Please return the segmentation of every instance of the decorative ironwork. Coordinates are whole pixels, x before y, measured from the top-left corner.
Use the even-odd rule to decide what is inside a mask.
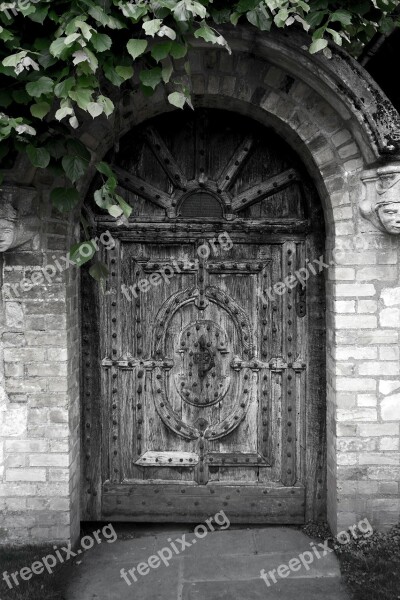
[[[203,379],[206,374],[209,370],[215,366],[214,356],[211,350],[207,347],[207,343],[203,334],[199,339],[198,343],[199,347],[199,351],[195,353],[193,357],[194,363],[198,365],[198,370],[199,378]]]

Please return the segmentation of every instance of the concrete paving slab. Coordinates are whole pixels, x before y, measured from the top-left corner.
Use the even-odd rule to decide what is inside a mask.
[[[298,551],[290,551],[259,555],[223,556],[210,554],[210,557],[200,557],[194,562],[184,558],[184,579],[188,581],[228,581],[233,580],[238,581],[259,578],[261,569],[268,571],[276,569],[281,565],[288,565],[289,561],[298,557]],[[336,558],[331,554],[307,565],[308,569],[300,563],[296,565],[297,571],[289,571],[289,577],[300,578],[333,577],[339,577],[340,573]]]
[[[307,537],[300,529],[285,527],[270,526],[270,527],[254,529],[254,534],[256,549],[258,553],[263,554],[273,552],[288,551],[292,551],[298,554],[301,551],[309,549],[309,543],[313,541],[319,542]]]
[[[202,582],[185,584],[183,589],[182,600],[350,600],[340,580],[335,578],[327,580],[291,580],[283,581],[269,588],[260,580],[254,580],[235,582]]]
[[[300,531],[290,527],[240,528],[210,533],[202,539],[195,539],[192,526],[156,529],[148,528],[148,536],[142,526],[136,538],[134,529],[126,536],[119,532],[119,539],[112,544],[104,543],[95,546],[83,554],[71,564],[65,580],[64,591],[65,600],[222,600],[257,600],[261,599],[302,600],[349,600],[341,582],[338,563],[333,553],[311,562],[309,570],[302,567],[295,572],[290,572],[287,580],[275,575],[277,582],[268,586],[260,577],[260,570],[270,571],[288,563],[310,548],[311,540]],[[171,552],[172,556],[168,567],[162,564],[148,569],[145,575],[137,574],[138,563],[145,562],[184,534],[190,542],[197,541],[184,551],[177,542],[178,552]],[[127,574],[129,586],[121,576],[122,567]],[[128,573],[134,566],[136,581]]]
[[[193,531],[186,535],[186,540],[192,544],[190,548],[185,548],[185,556],[196,556],[194,557],[204,556],[209,557],[210,553],[217,556],[225,554],[236,555],[252,555],[257,553],[254,535],[254,531],[250,529],[229,529],[218,531],[210,532],[203,537],[197,537]],[[157,535],[157,542],[161,541],[161,537]],[[202,536],[204,532],[200,531],[200,535]]]
[[[137,567],[138,563],[123,555],[117,560],[111,560],[107,565],[103,562],[96,567],[92,566],[88,567],[87,563],[80,569],[71,569],[66,594],[66,600],[173,600],[178,599],[182,567],[181,560],[176,560],[167,567],[163,565],[143,576],[138,575],[136,570],[134,574],[136,582],[128,572],[131,567]],[[125,567],[128,583],[121,576],[120,569]]]

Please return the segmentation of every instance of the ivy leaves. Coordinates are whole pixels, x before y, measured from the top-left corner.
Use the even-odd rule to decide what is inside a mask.
[[[140,56],[144,53],[149,43],[145,40],[137,39],[132,39],[128,41],[127,46],[127,50],[133,59],[134,60]]]
[[[102,187],[94,193],[94,199],[97,205],[101,208],[107,210],[110,215],[116,218],[124,216],[126,220],[129,218],[132,212],[132,208],[120,195],[116,193],[117,185],[117,178],[108,164],[104,162],[100,162],[96,166],[97,171],[107,178],[105,179]]]
[[[83,144],[77,140],[72,139],[67,142],[67,154],[62,159],[62,166],[66,175],[72,183],[76,183],[86,172],[91,159],[91,154]]]
[[[135,3],[113,0],[103,6],[91,0],[62,0],[60,11],[53,10],[48,0],[39,0],[22,12],[38,32],[23,39],[16,22],[0,30],[0,38],[4,46],[2,64],[3,74],[12,77],[22,84],[27,97],[22,103],[28,104],[32,123],[50,118],[65,122],[74,129],[79,129],[81,119],[79,111],[87,112],[92,118],[110,117],[114,110],[114,103],[110,97],[100,90],[100,82],[103,76],[115,87],[119,87],[137,74],[145,94],[152,94],[159,85],[169,85],[167,96],[172,105],[180,109],[190,104],[190,78],[173,77],[174,70],[185,60],[191,35],[208,43],[230,49],[217,27],[220,23],[229,22],[236,24],[245,19],[260,30],[268,31],[274,26],[280,28],[297,25],[313,34],[309,52],[314,53],[322,51],[330,57],[329,40],[339,45],[348,44],[352,36],[363,38],[371,34],[372,21],[388,30],[394,21],[390,14],[396,3],[392,0],[373,0],[373,15],[369,0],[359,1],[352,10],[351,3],[344,2],[342,8],[329,0],[243,0],[221,3],[217,11],[209,0],[162,0]],[[2,134],[13,136],[17,129],[6,126]],[[188,74],[188,63],[183,63]],[[43,28],[48,39],[43,38]],[[28,128],[32,124],[24,121]]]
[[[52,204],[59,212],[64,213],[70,212],[72,210],[79,204],[80,198],[78,191],[74,188],[70,187],[57,187],[52,190],[50,197]]]
[[[46,148],[37,147],[29,143],[26,147],[26,152],[30,161],[34,167],[45,169],[49,165],[50,159],[50,155]]]
[[[359,0],[355,2],[327,0],[188,0],[109,0],[100,4],[94,0],[36,0],[30,3],[20,3],[12,21],[0,12],[0,76],[3,80],[0,93],[0,157],[6,156],[13,147],[19,152],[24,150],[32,165],[38,168],[51,168],[59,175],[63,175],[67,184],[52,191],[51,200],[54,207],[62,213],[78,209],[80,202],[79,185],[92,163],[91,153],[78,138],[84,112],[92,119],[109,119],[115,110],[114,95],[119,98],[118,88],[129,91],[128,81],[134,77],[145,95],[152,95],[159,86],[164,86],[169,103],[178,109],[192,108],[191,97],[190,64],[186,56],[193,38],[230,50],[219,26],[224,23],[238,24],[246,22],[267,34],[273,28],[300,27],[311,35],[309,49],[311,53],[323,52],[327,58],[331,58],[333,45],[344,45],[356,55],[377,31],[390,32],[399,22],[396,0]],[[99,163],[96,168],[103,178],[102,186],[95,193],[94,200],[101,209],[119,220],[129,219],[132,209],[118,193],[118,181],[107,163]],[[98,277],[102,272],[101,265],[92,270]],[[71,128],[75,134],[68,139]]]
[[[30,97],[37,98],[43,95],[51,94],[53,91],[54,84],[51,78],[44,76],[42,76],[37,79],[27,84],[26,84],[25,88]]]

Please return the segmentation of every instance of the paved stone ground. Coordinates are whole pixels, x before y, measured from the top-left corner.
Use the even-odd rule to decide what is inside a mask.
[[[279,600],[350,600],[341,578],[338,562],[333,552],[313,561],[308,570],[302,566],[297,572],[290,572],[288,578],[281,578],[275,573],[277,581],[268,587],[260,577],[260,569],[268,571],[284,565],[304,552],[312,550],[310,546],[312,540],[298,530],[287,527],[237,528],[209,533],[202,539],[196,539],[191,526],[152,527],[134,526],[116,526],[118,540],[110,544],[105,541],[82,554],[71,566],[65,582],[65,600],[72,600]],[[172,558],[168,567],[164,565],[149,569],[148,575],[141,576],[136,573],[137,581],[129,585],[121,578],[120,569],[128,571],[158,552],[167,547],[184,533],[188,542],[196,541],[191,546]],[[182,545],[176,541],[175,546],[179,549]]]

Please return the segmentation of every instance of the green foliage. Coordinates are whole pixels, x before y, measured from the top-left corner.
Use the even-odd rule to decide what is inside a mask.
[[[399,593],[400,585],[400,522],[385,533],[371,530],[373,529],[363,519],[358,525],[347,532],[348,538],[344,535],[340,537],[341,543],[333,536],[328,524],[321,522],[308,522],[303,528],[304,533],[314,539],[318,538],[327,542],[329,547],[334,550],[339,559],[342,575],[350,591],[353,600],[394,600],[400,597]]]
[[[229,46],[219,28],[222,23],[240,24],[247,23],[267,33],[273,28],[298,27],[310,33],[310,53],[322,52],[329,58],[335,45],[343,45],[356,55],[377,31],[387,32],[399,24],[396,0],[137,0],[112,0],[102,3],[91,0],[37,0],[18,4],[15,9],[0,11],[0,157],[5,143],[8,149],[25,150],[32,164],[39,168],[51,167],[62,171],[74,186],[86,173],[91,161],[90,152],[81,144],[66,144],[64,152],[55,151],[53,139],[65,137],[68,127],[75,131],[78,138],[83,110],[94,119],[109,119],[116,109],[112,97],[135,76],[140,83],[144,94],[151,94],[159,86],[168,85],[167,96],[170,103],[180,109],[191,105],[189,81],[182,71],[188,73],[188,64],[185,59],[192,38],[199,38],[212,45],[218,45],[230,52]],[[116,192],[117,180],[115,176],[98,169],[106,178],[102,186],[95,194],[95,202],[115,218],[127,218],[132,210]],[[78,204],[77,197],[68,186],[63,197],[59,191],[51,200],[59,210],[75,209]]]
[[[74,188],[58,187],[60,188],[54,188],[51,193],[50,198],[53,205],[59,212],[63,213],[68,212],[75,208],[79,204],[80,198],[78,191]]]
[[[79,242],[73,245],[70,250],[69,255],[70,260],[76,264],[77,266],[81,266],[86,263],[90,261],[94,256],[96,252],[96,247],[92,241],[85,241],[83,242]],[[89,252],[86,251],[89,250]]]
[[[351,591],[354,600],[393,600],[399,597],[400,581],[400,523],[386,533],[375,532],[370,536],[361,536],[347,544],[336,549],[341,565],[341,570],[345,580]]]

